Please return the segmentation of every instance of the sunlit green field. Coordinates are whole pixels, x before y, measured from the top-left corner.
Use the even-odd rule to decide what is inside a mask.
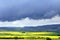
[[[48,40],[46,39],[0,39],[1,40]],[[60,39],[54,39],[56,38],[52,39],[50,40],[60,40]]]
[[[47,40],[47,38],[49,38],[53,40],[60,40],[60,32],[0,32],[0,38],[14,38],[12,39],[0,39],[0,40]],[[24,38],[25,39],[23,39],[23,38]]]

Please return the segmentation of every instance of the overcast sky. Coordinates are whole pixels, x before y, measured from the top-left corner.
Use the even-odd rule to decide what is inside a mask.
[[[60,24],[60,0],[0,0],[0,27],[5,26],[9,27],[9,26],[13,27],[11,26],[18,27],[31,26],[37,26],[42,25],[55,24]]]

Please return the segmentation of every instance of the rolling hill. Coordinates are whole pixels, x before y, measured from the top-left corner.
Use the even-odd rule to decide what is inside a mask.
[[[45,32],[43,31],[55,32],[60,32],[60,24],[53,24],[55,25],[50,25],[38,26],[32,27],[34,26],[26,26],[22,28],[20,27],[0,27],[0,31],[26,31],[24,32],[29,31],[37,31],[38,32],[42,31]]]

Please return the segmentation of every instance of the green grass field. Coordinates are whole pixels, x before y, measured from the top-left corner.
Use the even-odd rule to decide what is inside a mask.
[[[13,39],[0,39],[1,40],[47,40],[47,38],[49,38],[53,40],[60,40],[60,33],[58,32],[0,32],[0,38],[15,38]],[[16,38],[25,38],[23,39],[14,39]]]
[[[1,40],[48,40],[46,39],[0,39]],[[53,40],[60,40],[60,39],[50,39]]]

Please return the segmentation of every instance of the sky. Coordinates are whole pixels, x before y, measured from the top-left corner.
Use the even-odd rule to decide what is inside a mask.
[[[5,26],[10,27],[14,26],[12,27],[18,27],[31,26],[36,26],[47,25],[56,24],[60,24],[60,0],[0,0],[0,27],[7,27]]]

